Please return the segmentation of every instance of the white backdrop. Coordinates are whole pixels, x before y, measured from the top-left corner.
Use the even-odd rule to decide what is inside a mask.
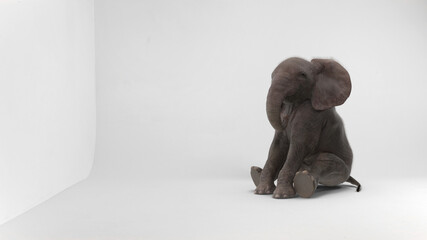
[[[127,0],[123,1],[103,0],[95,1],[96,29],[97,105],[98,127],[95,176],[143,178],[156,182],[154,175],[189,178],[210,177],[249,177],[249,166],[254,165],[263,166],[273,134],[265,113],[265,102],[272,71],[281,60],[292,56],[334,58],[347,68],[352,78],[353,92],[344,105],[337,108],[344,120],[355,157],[352,176],[362,181],[364,177],[425,177],[427,166],[424,155],[427,115],[425,68],[427,61],[427,3],[420,1],[270,1],[147,1]]]
[[[270,239],[279,236],[295,239],[427,239],[426,166],[423,150],[427,128],[424,73],[427,61],[427,14],[427,3],[422,1],[250,1],[95,0],[95,34],[97,89],[97,138],[94,168],[90,178],[0,228],[0,239],[80,239]],[[315,57],[333,57],[348,69],[353,81],[353,94],[338,110],[344,120],[355,157],[352,175],[362,183],[364,189],[358,194],[349,186],[318,190],[310,200],[298,198],[279,200],[253,194],[254,187],[249,176],[250,165],[264,165],[273,133],[265,113],[265,103],[271,72],[281,60],[292,56],[298,56],[308,59]],[[64,171],[60,178],[66,177],[71,161],[58,161],[56,165],[38,165],[46,173],[56,167]],[[89,67],[91,63],[76,57],[82,65],[71,64],[71,69]],[[1,100],[13,99],[9,90],[0,89]],[[2,135],[13,122],[0,119]],[[73,122],[82,114],[61,112]],[[89,124],[79,128],[92,136],[94,126]],[[90,82],[88,77],[69,92],[84,93],[76,87]],[[27,175],[19,174],[12,181],[30,181]],[[68,124],[63,129],[72,130],[68,134],[84,134]],[[89,27],[89,23],[78,28],[71,28],[75,34]],[[62,148],[57,151],[72,156],[76,153]],[[9,131],[2,144],[15,138]],[[25,94],[18,91],[17,100],[25,99]],[[87,167],[89,160],[75,163]],[[65,66],[67,71],[69,77],[76,73]],[[84,141],[79,146],[89,146],[93,142]],[[90,52],[73,52],[83,57]],[[45,31],[43,27],[38,32],[42,37]],[[58,94],[56,103],[63,104]],[[0,31],[0,38],[8,37]],[[38,175],[46,179],[52,175]],[[50,177],[49,185],[56,184]]]
[[[93,161],[95,142],[95,83],[94,46],[94,8],[93,1],[83,0],[59,0],[25,1],[6,0],[0,2],[0,224],[27,210],[84,178],[89,174]]]

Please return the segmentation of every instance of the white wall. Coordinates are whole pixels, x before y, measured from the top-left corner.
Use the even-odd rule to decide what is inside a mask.
[[[23,212],[86,177],[89,173],[93,160],[95,140],[95,85],[94,54],[94,11],[93,0],[52,0],[26,1],[7,0],[0,2],[0,224]]]
[[[333,57],[345,66],[352,77],[353,91],[347,102],[337,109],[345,121],[349,139],[355,154],[353,174],[358,180],[368,176],[424,176],[427,168],[424,151],[427,115],[425,68],[427,61],[427,3],[419,1],[176,1],[95,0],[98,134],[95,175],[142,178],[155,182],[153,175],[181,177],[205,177],[236,176],[247,177],[250,165],[263,166],[273,134],[265,113],[265,100],[270,81],[270,74],[279,62],[287,57],[298,56],[308,59],[315,57]]]

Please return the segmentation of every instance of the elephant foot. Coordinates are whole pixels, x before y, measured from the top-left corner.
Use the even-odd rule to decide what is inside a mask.
[[[305,171],[301,171],[297,172],[294,178],[294,187],[298,195],[304,198],[310,198],[314,193],[317,188],[318,182],[307,170],[303,170]]]
[[[280,199],[292,198],[295,197],[296,194],[294,188],[291,187],[293,186],[288,186],[284,187],[278,186],[274,192],[273,194],[273,198]]]
[[[269,184],[260,183],[256,188],[255,190],[255,194],[264,195],[268,194],[272,194],[275,190],[276,188],[274,184],[273,183]]]
[[[260,181],[260,177],[262,170],[262,168],[256,166],[252,166],[251,169],[251,173],[250,171],[251,177],[256,187],[257,186],[258,186]]]

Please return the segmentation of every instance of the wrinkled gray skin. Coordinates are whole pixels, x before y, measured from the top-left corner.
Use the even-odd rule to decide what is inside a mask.
[[[272,74],[272,82],[268,93],[266,106],[268,119],[275,130],[274,138],[271,145],[266,163],[260,174],[259,181],[255,191],[256,194],[273,194],[273,198],[290,198],[296,195],[293,185],[293,181],[297,172],[306,170],[317,182],[327,186],[337,185],[351,179],[350,174],[353,157],[352,151],[346,136],[342,120],[335,110],[335,106],[343,104],[349,96],[351,91],[351,82],[348,72],[336,61],[329,59],[314,59],[310,62],[300,58],[289,58],[278,65]],[[277,188],[274,183],[277,177]]]

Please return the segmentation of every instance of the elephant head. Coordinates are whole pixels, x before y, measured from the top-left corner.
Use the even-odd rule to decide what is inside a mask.
[[[283,130],[280,114],[282,110],[282,106],[284,102],[293,103],[301,102],[309,99],[314,109],[319,111],[324,110],[343,104],[349,96],[351,91],[351,83],[349,73],[338,63],[331,59],[314,59],[310,62],[300,58],[289,58],[278,65],[272,74],[272,82],[268,93],[266,107],[268,119],[275,130]]]

